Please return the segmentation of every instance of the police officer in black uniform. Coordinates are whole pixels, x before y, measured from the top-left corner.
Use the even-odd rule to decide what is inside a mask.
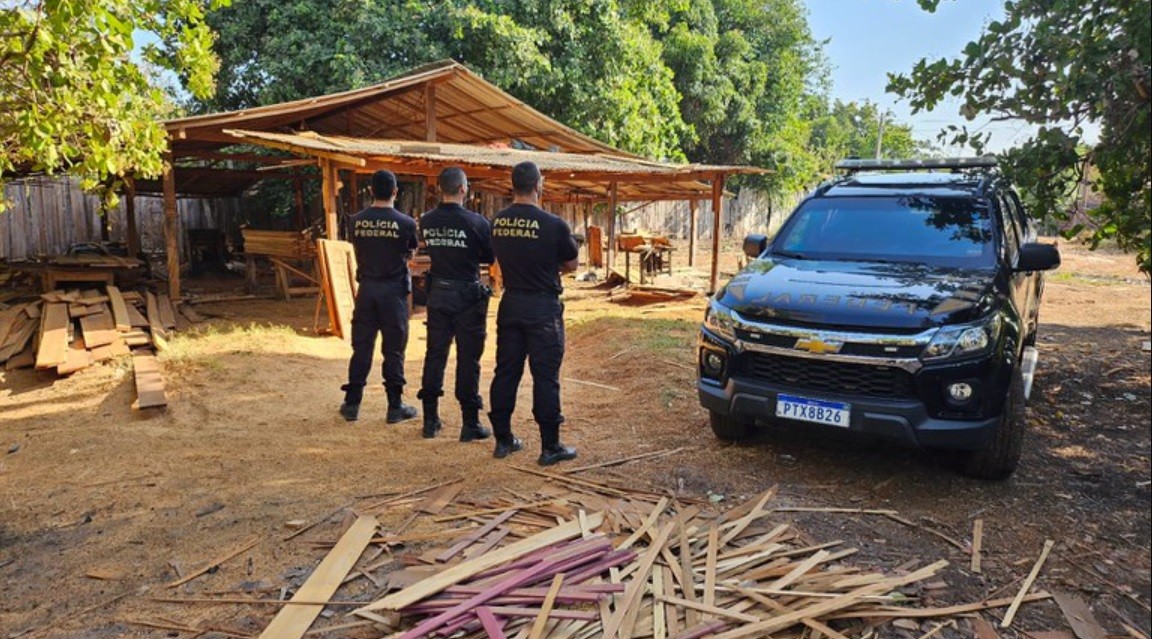
[[[485,346],[488,303],[491,291],[479,281],[479,264],[493,262],[488,220],[463,206],[468,189],[467,177],[462,169],[454,167],[442,170],[438,180],[441,197],[441,204],[420,218],[420,233],[431,262],[427,280],[427,346],[420,393],[424,411],[423,438],[434,438],[442,426],[438,413],[438,402],[443,393],[444,371],[452,341],[456,342],[457,357],[455,395],[462,409],[462,427],[459,440],[463,442],[487,439],[491,432],[480,424],[479,414],[484,404],[479,393],[480,360]]]
[[[564,352],[564,333],[562,291],[559,273],[574,271],[578,265],[578,248],[566,221],[538,207],[544,181],[537,166],[529,161],[515,166],[512,172],[513,204],[496,214],[492,223],[492,245],[504,280],[504,292],[498,309],[496,367],[491,387],[491,410],[489,414],[496,439],[494,457],[502,458],[521,449],[523,443],[512,434],[511,423],[517,392],[527,358],[533,381],[533,415],[539,427],[542,449],[538,463],[545,466],[576,457],[576,450],[560,443],[559,430],[564,418],[561,412],[559,374]]]
[[[388,400],[386,423],[396,423],[415,417],[418,411],[401,400],[404,386],[404,357],[408,339],[409,308],[407,298],[411,288],[408,259],[418,245],[416,225],[413,219],[393,208],[398,186],[395,175],[389,171],[381,170],[372,175],[373,204],[351,217],[351,234],[358,266],[357,278],[359,285],[352,320],[352,356],[349,364],[348,383],[341,387],[346,395],[339,412],[348,422],[358,419],[363,392],[371,366],[377,333],[383,333],[383,378]]]

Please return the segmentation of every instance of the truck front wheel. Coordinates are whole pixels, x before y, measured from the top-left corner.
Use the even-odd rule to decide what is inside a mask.
[[[710,411],[710,424],[716,438],[726,441],[740,441],[750,437],[754,429],[755,424],[754,420]]]
[[[970,477],[989,480],[1002,480],[1008,478],[1017,468],[1021,455],[1026,423],[1024,384],[1021,370],[1018,366],[1013,374],[1001,416],[992,440],[985,449],[963,453],[959,459],[961,472]]]

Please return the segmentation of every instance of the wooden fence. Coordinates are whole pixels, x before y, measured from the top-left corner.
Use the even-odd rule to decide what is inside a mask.
[[[73,180],[65,178],[31,178],[7,183],[3,187],[8,206],[0,215],[0,259],[19,260],[42,254],[64,253],[71,244],[101,240],[99,199],[81,191]],[[292,220],[285,218],[252,219],[252,213],[243,210],[240,198],[215,199],[181,198],[177,202],[181,220],[179,244],[183,259],[188,258],[184,231],[190,229],[221,229],[227,233],[233,244],[239,244],[239,224],[250,221],[256,228],[280,228]],[[750,233],[774,234],[798,200],[799,196],[771,199],[763,192],[742,188],[736,198],[725,198],[722,214],[723,237],[742,237]],[[643,230],[684,239],[688,237],[690,215],[688,202],[658,202],[649,204],[621,203],[620,232]],[[136,218],[143,251],[157,253],[164,252],[162,197],[140,196],[135,199]],[[710,201],[701,201],[698,205],[696,234],[699,242],[711,240],[713,221]],[[546,207],[567,219],[575,232],[585,233],[583,207],[570,205],[551,207]],[[124,201],[109,217],[109,239],[126,242]],[[606,211],[602,205],[588,223],[606,228]],[[495,211],[499,203],[494,199],[484,204]]]
[[[40,177],[6,182],[3,193],[7,205],[0,214],[0,259],[19,260],[43,254],[62,254],[72,244],[102,240],[99,198],[81,191],[75,181],[65,178]],[[236,198],[218,199],[180,198],[177,202],[180,219],[179,247],[186,256],[185,229],[214,229],[234,232],[242,218],[240,200]],[[140,196],[135,199],[135,213],[143,251],[163,253],[165,245],[163,231],[163,203],[160,197]],[[125,203],[121,201],[120,206],[109,215],[109,240],[126,241]]]

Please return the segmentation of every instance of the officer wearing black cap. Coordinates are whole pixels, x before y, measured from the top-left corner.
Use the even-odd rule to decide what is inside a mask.
[[[441,204],[420,218],[420,233],[431,263],[427,281],[427,346],[422,379],[422,388],[418,395],[423,403],[424,415],[423,438],[434,438],[442,426],[438,412],[438,402],[442,394],[444,371],[451,344],[455,339],[457,355],[455,394],[462,411],[461,442],[487,439],[491,432],[480,424],[479,413],[484,404],[479,393],[480,359],[485,347],[488,301],[491,291],[479,281],[479,264],[493,262],[489,223],[484,217],[463,207],[468,188],[467,178],[462,168],[453,167],[442,170],[438,180],[441,197]]]
[[[358,265],[357,279],[359,284],[352,320],[352,356],[349,364],[348,383],[341,387],[346,395],[339,412],[348,422],[358,419],[363,392],[371,366],[377,334],[383,333],[383,376],[388,402],[386,423],[396,423],[415,417],[418,411],[401,400],[404,386],[404,356],[408,338],[409,311],[407,297],[411,289],[408,258],[418,245],[416,225],[413,219],[393,208],[398,186],[395,175],[382,169],[371,176],[374,202],[351,218],[351,237]]]
[[[512,434],[511,423],[517,392],[527,358],[533,381],[533,415],[539,427],[542,449],[538,464],[549,465],[575,458],[576,450],[560,443],[559,430],[564,418],[561,413],[559,374],[564,352],[564,326],[559,273],[574,271],[578,265],[578,248],[566,221],[538,207],[544,181],[537,166],[529,161],[515,166],[512,172],[513,204],[496,214],[492,223],[492,245],[503,276],[505,290],[498,309],[496,367],[491,387],[491,420],[496,439],[494,457],[502,458],[521,449],[523,443]]]

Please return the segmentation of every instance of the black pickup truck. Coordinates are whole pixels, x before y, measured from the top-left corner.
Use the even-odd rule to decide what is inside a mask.
[[[846,429],[892,439],[920,448],[949,451],[964,474],[985,479],[1006,479],[1018,466],[1025,426],[1024,408],[1037,362],[1035,343],[1044,272],[1060,265],[1056,247],[1036,242],[1036,233],[1018,198],[989,157],[934,160],[847,160],[837,165],[848,174],[823,184],[799,204],[771,241],[761,234],[746,237],[743,250],[753,260],[710,300],[698,342],[698,391],[716,437],[733,441],[751,436],[759,422],[783,421],[813,427]]]

